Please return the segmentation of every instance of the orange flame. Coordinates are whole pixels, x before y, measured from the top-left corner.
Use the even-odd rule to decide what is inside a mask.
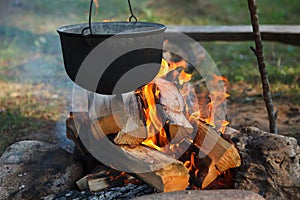
[[[156,102],[159,101],[160,96],[160,92],[158,87],[154,83],[150,83],[141,88],[140,93],[146,104],[144,110],[146,121],[146,126],[148,137],[143,143],[145,145],[158,150],[159,151],[165,151],[163,147],[169,143],[166,131],[165,130],[160,111]],[[190,112],[189,109],[190,109],[186,104],[186,116],[189,118],[191,114],[200,118],[200,119],[213,126],[218,127],[218,130],[223,133],[225,129],[229,122],[225,120],[215,120],[215,113],[220,105],[224,102],[229,95],[226,92],[226,87],[221,87],[223,91],[214,91],[209,95],[209,99],[199,103],[204,105],[196,108],[197,110]],[[187,73],[183,70],[187,69],[187,62],[183,60],[176,62],[167,61],[163,59],[161,64],[161,68],[157,76],[161,78],[167,78],[167,76],[172,79],[179,84],[178,86],[181,94],[186,101],[190,96],[192,88],[190,85],[185,85],[192,79],[192,74]],[[228,80],[224,77],[213,74],[211,85],[217,86],[219,84],[227,84]],[[177,147],[173,145],[170,150],[172,153]],[[198,102],[192,102],[192,104],[198,104]],[[194,107],[191,109],[195,109]],[[168,74],[173,73],[170,75]]]
[[[218,76],[214,74],[212,74],[213,76],[212,84],[216,87],[222,89],[222,91],[212,91],[212,93],[210,95],[211,102],[209,103],[208,103],[207,107],[208,111],[209,109],[210,115],[205,121],[207,121],[205,122],[213,126],[218,127],[218,131],[224,133],[225,131],[226,126],[230,123],[229,122],[225,120],[216,120],[215,118],[215,114],[217,110],[226,100],[229,96],[228,92],[227,94],[227,89],[226,84],[228,84],[228,80],[224,77],[222,76]],[[224,85],[220,87],[218,87],[218,86],[220,83]]]
[[[169,66],[168,62],[164,59],[162,59],[161,67],[159,72],[157,76],[158,77],[164,77],[166,74],[167,76],[167,74],[170,70],[169,71]]]
[[[193,75],[186,72],[187,66],[187,62],[183,60],[178,62],[171,62],[163,59],[161,64],[161,68],[157,76],[160,78],[165,78],[175,82],[181,94],[185,101],[185,102],[190,101],[191,104],[196,106],[189,106],[186,102],[185,109],[185,114],[188,119],[193,115],[211,125],[216,127],[220,132],[224,133],[226,127],[229,123],[228,121],[218,119],[215,114],[229,95],[226,93],[228,80],[224,77],[213,74],[210,84],[219,89],[212,91],[209,95],[204,93],[200,95],[200,102],[192,86],[189,82]],[[159,88],[153,83],[149,83],[139,90],[139,94],[142,98],[145,105],[144,110],[146,125],[146,129],[148,134],[148,138],[142,142],[142,144],[162,152],[177,154],[175,153],[180,147],[179,143],[173,144],[169,146],[169,150],[164,147],[169,144],[168,133],[164,128],[163,116],[159,106],[160,92]],[[191,153],[189,160],[185,161],[184,166],[197,178],[201,173],[201,169],[198,168],[195,162],[195,153]]]
[[[156,103],[156,99],[160,99],[159,98],[160,93],[158,88],[154,87],[154,83],[152,83],[145,85],[142,89],[142,93],[144,96],[146,100],[148,107],[144,110],[146,119],[146,126],[147,132],[149,137],[144,141],[141,143],[152,148],[156,149],[160,151],[163,151],[161,147],[167,145],[168,143],[167,135],[163,127],[164,125],[161,119],[157,104]]]
[[[212,88],[218,88],[209,94],[204,92],[197,95],[194,90],[192,84],[188,82],[192,79],[192,74],[187,73],[187,62],[183,60],[176,62],[167,61],[163,59],[162,61],[160,70],[157,77],[166,79],[175,83],[179,91],[186,103],[185,108],[185,116],[189,119],[191,116],[196,117],[217,128],[220,132],[224,133],[226,127],[229,123],[228,121],[218,118],[216,114],[223,104],[228,96],[227,89],[228,80],[224,77],[213,74],[209,84],[213,86]],[[180,149],[180,142],[169,145],[167,149],[166,147],[169,143],[168,132],[164,129],[165,125],[163,119],[163,110],[161,110],[160,99],[161,93],[158,86],[152,82],[139,89],[136,93],[141,97],[143,104],[146,124],[146,128],[148,136],[147,139],[142,142],[142,144],[149,147],[165,153],[172,153],[172,155],[176,155],[176,150]],[[199,165],[198,160],[195,160],[196,158],[195,152],[192,152],[184,163],[184,166],[189,170],[190,174],[196,177],[201,176],[201,170],[198,165]],[[194,141],[190,138],[184,138],[192,143]]]
[[[178,77],[179,83],[181,85],[182,85],[187,82],[191,80],[192,74],[189,74],[183,71],[181,71]]]
[[[146,122],[148,134],[149,136],[149,133],[154,133],[154,134],[150,134],[150,136],[154,135],[156,132],[161,130],[163,127],[162,122],[160,119],[155,100],[155,96],[159,96],[159,90],[156,90],[155,93],[153,92],[154,88],[154,84],[152,83],[149,84],[145,85],[142,90],[142,92],[144,95],[148,106],[149,107],[145,109]]]
[[[194,158],[195,160],[194,156],[195,152],[193,152],[191,153],[190,162],[188,159],[184,164],[184,166],[189,170],[187,171],[192,171],[193,169],[194,166],[195,168],[195,162]]]

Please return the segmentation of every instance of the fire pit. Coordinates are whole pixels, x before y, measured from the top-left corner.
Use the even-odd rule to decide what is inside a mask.
[[[232,175],[229,169],[238,167],[241,162],[239,154],[235,146],[222,136],[228,122],[222,119],[216,119],[214,114],[225,99],[227,95],[225,90],[221,93],[212,94],[209,101],[196,94],[190,81],[192,74],[186,72],[189,64],[183,60],[177,61],[163,60],[160,71],[155,79],[146,85],[132,92],[120,95],[101,95],[91,92],[88,97],[89,112],[72,112],[70,117],[67,121],[68,127],[68,136],[76,141],[83,155],[90,153],[103,163],[118,170],[133,174],[159,191],[164,192],[184,190],[188,187],[197,189],[212,188],[218,188],[220,184],[213,183],[219,175],[223,175],[217,180],[221,183],[224,178],[223,188],[232,187],[232,183],[225,183]],[[225,78],[213,74],[211,84],[218,84],[225,82]],[[80,181],[79,185],[83,190],[88,181],[96,182],[89,176]],[[96,187],[95,191],[103,189],[102,186]],[[101,147],[107,148],[105,151]],[[113,151],[108,148],[113,148]]]

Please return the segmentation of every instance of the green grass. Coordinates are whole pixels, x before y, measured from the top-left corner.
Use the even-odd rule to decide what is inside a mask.
[[[300,47],[270,42],[264,42],[264,48],[265,58],[272,91],[275,95],[273,96],[280,98],[284,97],[289,99],[289,101],[300,105],[300,97],[297,95],[300,91],[300,56]],[[255,56],[249,47],[253,46],[253,42],[234,43],[218,42],[210,43],[209,41],[202,44],[215,62],[222,75],[228,78],[232,84],[243,82],[260,88],[260,77]]]
[[[55,30],[59,26],[70,24],[88,22],[89,0],[66,0],[62,1],[44,0],[22,1],[22,6],[12,6],[12,1],[1,1],[0,6],[0,17],[5,20],[0,20],[0,147],[0,153],[9,144],[22,135],[42,129],[59,120],[68,112],[67,106],[69,90],[72,86],[64,71],[58,35]],[[227,0],[167,0],[163,1],[149,0],[131,0],[134,12],[140,21],[160,22],[165,24],[204,25],[227,24],[250,24],[247,1]],[[273,43],[265,43],[266,59],[273,91],[278,97],[291,99],[295,104],[300,104],[299,94],[300,54],[300,48],[292,46]],[[259,76],[254,55],[249,49],[252,42],[243,43],[207,42],[202,44],[216,63],[222,74],[229,78],[232,84],[243,82],[257,88],[260,84]],[[300,0],[281,1],[277,0],[257,0],[261,24],[294,24],[300,22]],[[93,8],[93,21],[111,20],[120,21],[126,21],[130,15],[126,0],[99,0],[100,5],[98,9]]]
[[[140,1],[132,1],[136,6],[137,13],[141,20],[159,21],[166,24],[182,24],[186,25],[193,24],[205,25],[207,24],[211,25],[216,24],[249,24],[249,14],[247,2],[246,0],[241,1],[231,0],[212,0],[208,1],[198,0],[169,0],[161,1],[147,0],[149,1],[142,0]],[[298,11],[300,7],[300,2],[297,0],[289,0],[285,1],[275,0],[258,0],[257,3],[261,23],[270,24],[292,24],[299,23],[300,14]]]

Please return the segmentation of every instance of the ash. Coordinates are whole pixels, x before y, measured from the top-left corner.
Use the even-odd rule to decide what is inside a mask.
[[[44,198],[44,200],[97,200],[104,200],[102,199],[109,200],[122,199],[126,200],[145,195],[154,193],[154,189],[151,187],[145,184],[139,185],[137,185],[130,183],[126,185],[121,187],[115,187],[99,192],[94,193],[83,191],[77,191],[75,190],[71,191],[67,191],[59,195],[52,197]]]

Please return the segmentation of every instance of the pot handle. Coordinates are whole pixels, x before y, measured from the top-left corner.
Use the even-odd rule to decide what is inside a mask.
[[[136,23],[138,21],[136,16],[134,14],[132,9],[130,0],[128,0],[129,12],[130,10],[131,16],[129,18],[129,22],[132,22],[132,19],[134,19]]]
[[[92,35],[93,34],[92,31],[91,21],[92,15],[93,1],[95,0],[91,0],[90,4],[89,13],[89,20],[88,22],[89,26],[82,29],[82,35],[84,36],[88,36],[84,34],[85,31],[89,29],[89,35]],[[128,0],[129,11],[130,11],[131,16],[129,18],[129,22],[132,22],[133,18],[136,23],[138,21],[136,16],[134,15],[131,4],[130,0]]]

